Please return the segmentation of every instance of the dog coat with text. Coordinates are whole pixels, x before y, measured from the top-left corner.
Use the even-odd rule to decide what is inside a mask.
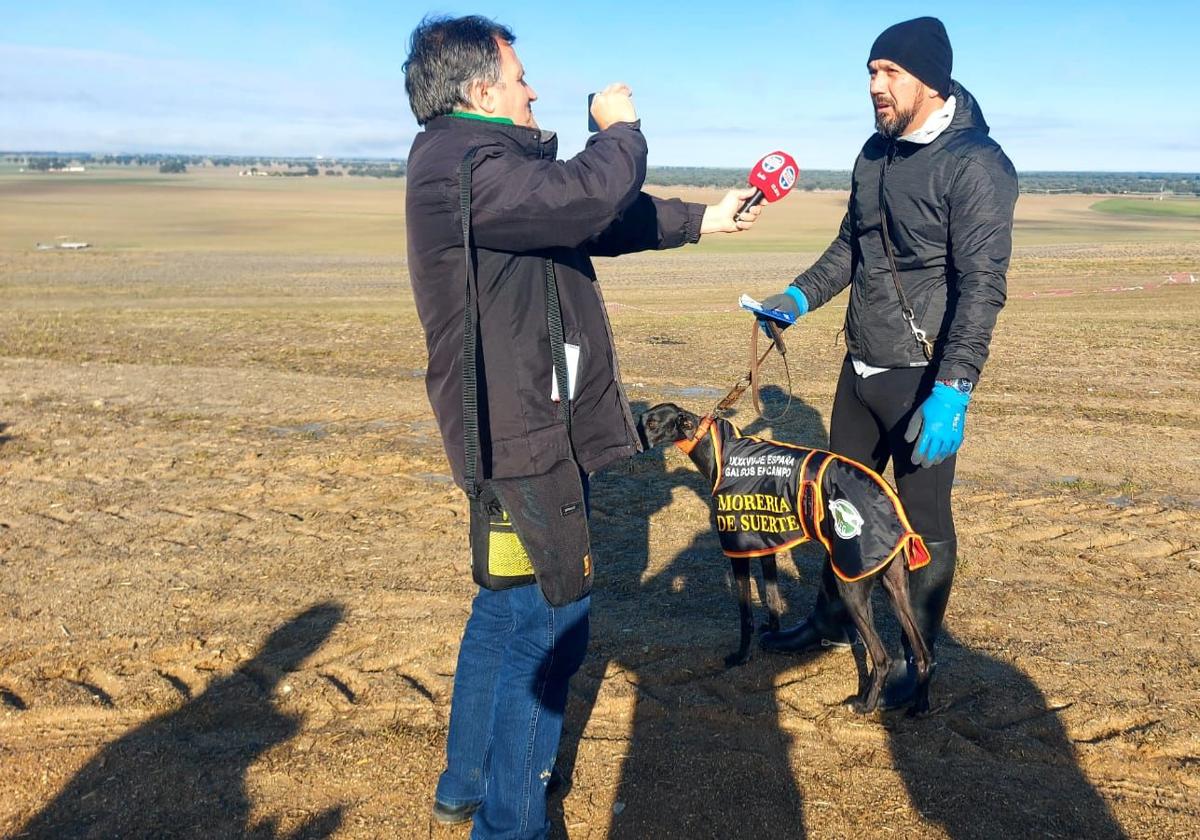
[[[843,581],[856,581],[882,570],[898,553],[903,552],[910,571],[926,565],[931,560],[921,537],[912,530],[899,499],[885,480],[867,467],[835,453],[744,435],[730,422],[717,417],[706,427],[702,423],[695,440],[681,443],[695,444],[707,435],[712,442],[716,473],[713,491],[715,520],[723,552],[730,557],[753,557],[772,554],[816,538],[828,551],[834,571]]]

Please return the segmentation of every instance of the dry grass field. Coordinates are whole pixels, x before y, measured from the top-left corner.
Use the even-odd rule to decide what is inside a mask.
[[[229,173],[100,172],[76,176],[0,173],[0,836],[21,837],[465,837],[430,820],[458,642],[472,589],[466,565],[465,501],[450,482],[423,388],[424,347],[406,279],[402,183],[359,179],[240,179]],[[593,528],[598,565],[590,656],[574,683],[561,759],[575,786],[552,804],[556,835],[575,838],[1196,837],[1200,817],[1200,284],[1161,284],[1172,273],[1200,275],[1200,218],[1097,213],[1089,196],[1022,196],[1008,303],[969,419],[956,496],[962,556],[929,717],[854,716],[842,703],[854,690],[862,653],[805,658],[759,655],[746,667],[724,671],[721,659],[736,645],[736,609],[698,475],[678,453],[650,452],[595,477]],[[631,399],[707,410],[746,367],[747,318],[733,309],[739,292],[768,295],[815,258],[837,229],[846,194],[797,194],[770,208],[759,230],[674,252],[601,261],[600,267]],[[810,444],[823,442],[841,346],[842,297],[788,332],[796,404],[783,422],[767,427],[744,405],[736,418],[751,429]],[[820,557],[800,550],[782,568],[789,623],[804,615],[814,596]],[[87,252],[34,251],[61,236],[92,242]]]

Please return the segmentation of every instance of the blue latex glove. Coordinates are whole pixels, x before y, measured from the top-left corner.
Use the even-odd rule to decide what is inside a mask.
[[[764,309],[773,309],[788,313],[796,319],[804,315],[809,311],[809,303],[803,292],[794,285],[789,285],[784,293],[769,296],[761,302]],[[783,322],[775,322],[775,326],[779,329],[785,329],[790,325]]]
[[[957,452],[963,441],[967,408],[971,394],[965,394],[946,384],[937,381],[930,395],[915,411],[905,434],[905,439],[910,443],[916,441],[912,455],[912,463],[926,468],[939,463]]]

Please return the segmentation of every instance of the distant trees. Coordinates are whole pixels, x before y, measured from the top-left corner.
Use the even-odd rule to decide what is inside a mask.
[[[62,170],[75,163],[130,166],[157,166],[163,174],[187,173],[187,167],[236,167],[240,170],[269,172],[272,176],[309,177],[321,175],[384,178],[405,178],[407,161],[399,159],[336,158],[324,157],[213,156],[147,153],[91,155],[84,153],[42,152],[5,152],[7,160],[24,164],[29,170],[45,172]],[[1200,195],[1200,173],[1094,172],[1019,172],[1020,191],[1029,193],[1152,194]],[[724,189],[746,185],[747,170],[741,168],[653,166],[648,168],[646,182],[653,185],[710,187]],[[847,170],[806,169],[802,171],[797,190],[850,190],[851,173]]]
[[[406,162],[393,163],[387,162],[378,162],[360,161],[348,164],[347,174],[353,176],[383,178],[401,178],[406,176]]]
[[[34,157],[29,159],[27,167],[31,170],[36,171],[49,171],[55,169],[60,169],[66,166],[68,162],[64,160],[54,157]]]
[[[1106,194],[1149,194],[1161,192],[1188,195],[1200,195],[1200,173],[1024,172],[1018,174],[1021,192],[1058,192]],[[746,184],[746,172],[739,169],[695,167],[648,167],[646,183],[664,186],[690,186],[723,188],[738,187]],[[802,170],[800,181],[796,188],[802,190],[849,190],[851,179],[849,170]]]
[[[1061,172],[1039,172],[1019,173],[1019,184],[1022,192],[1069,192],[1090,194],[1165,193],[1200,195],[1200,173],[1173,173]]]
[[[34,171],[48,172],[64,170],[73,165],[77,164],[78,159],[68,157],[46,156],[29,156],[27,163],[27,168]]]
[[[676,167],[650,166],[647,171],[646,183],[664,186],[689,186],[723,188],[746,186],[748,170],[710,167]],[[850,190],[850,172],[839,170],[804,170],[796,188],[803,190]]]

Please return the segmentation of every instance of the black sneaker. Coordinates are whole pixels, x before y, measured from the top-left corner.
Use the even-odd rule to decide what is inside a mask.
[[[434,819],[439,823],[445,825],[459,824],[471,820],[481,803],[476,802],[451,805],[443,803],[435,799],[432,810]]]
[[[794,627],[773,632],[762,633],[759,642],[762,649],[770,652],[787,653],[805,653],[822,650],[849,651],[854,640],[844,629],[840,628],[830,633],[824,633],[812,619],[806,619]]]
[[[547,797],[552,797],[560,794],[564,796],[571,790],[571,780],[562,775],[558,767],[554,766],[547,784],[546,791]]]

